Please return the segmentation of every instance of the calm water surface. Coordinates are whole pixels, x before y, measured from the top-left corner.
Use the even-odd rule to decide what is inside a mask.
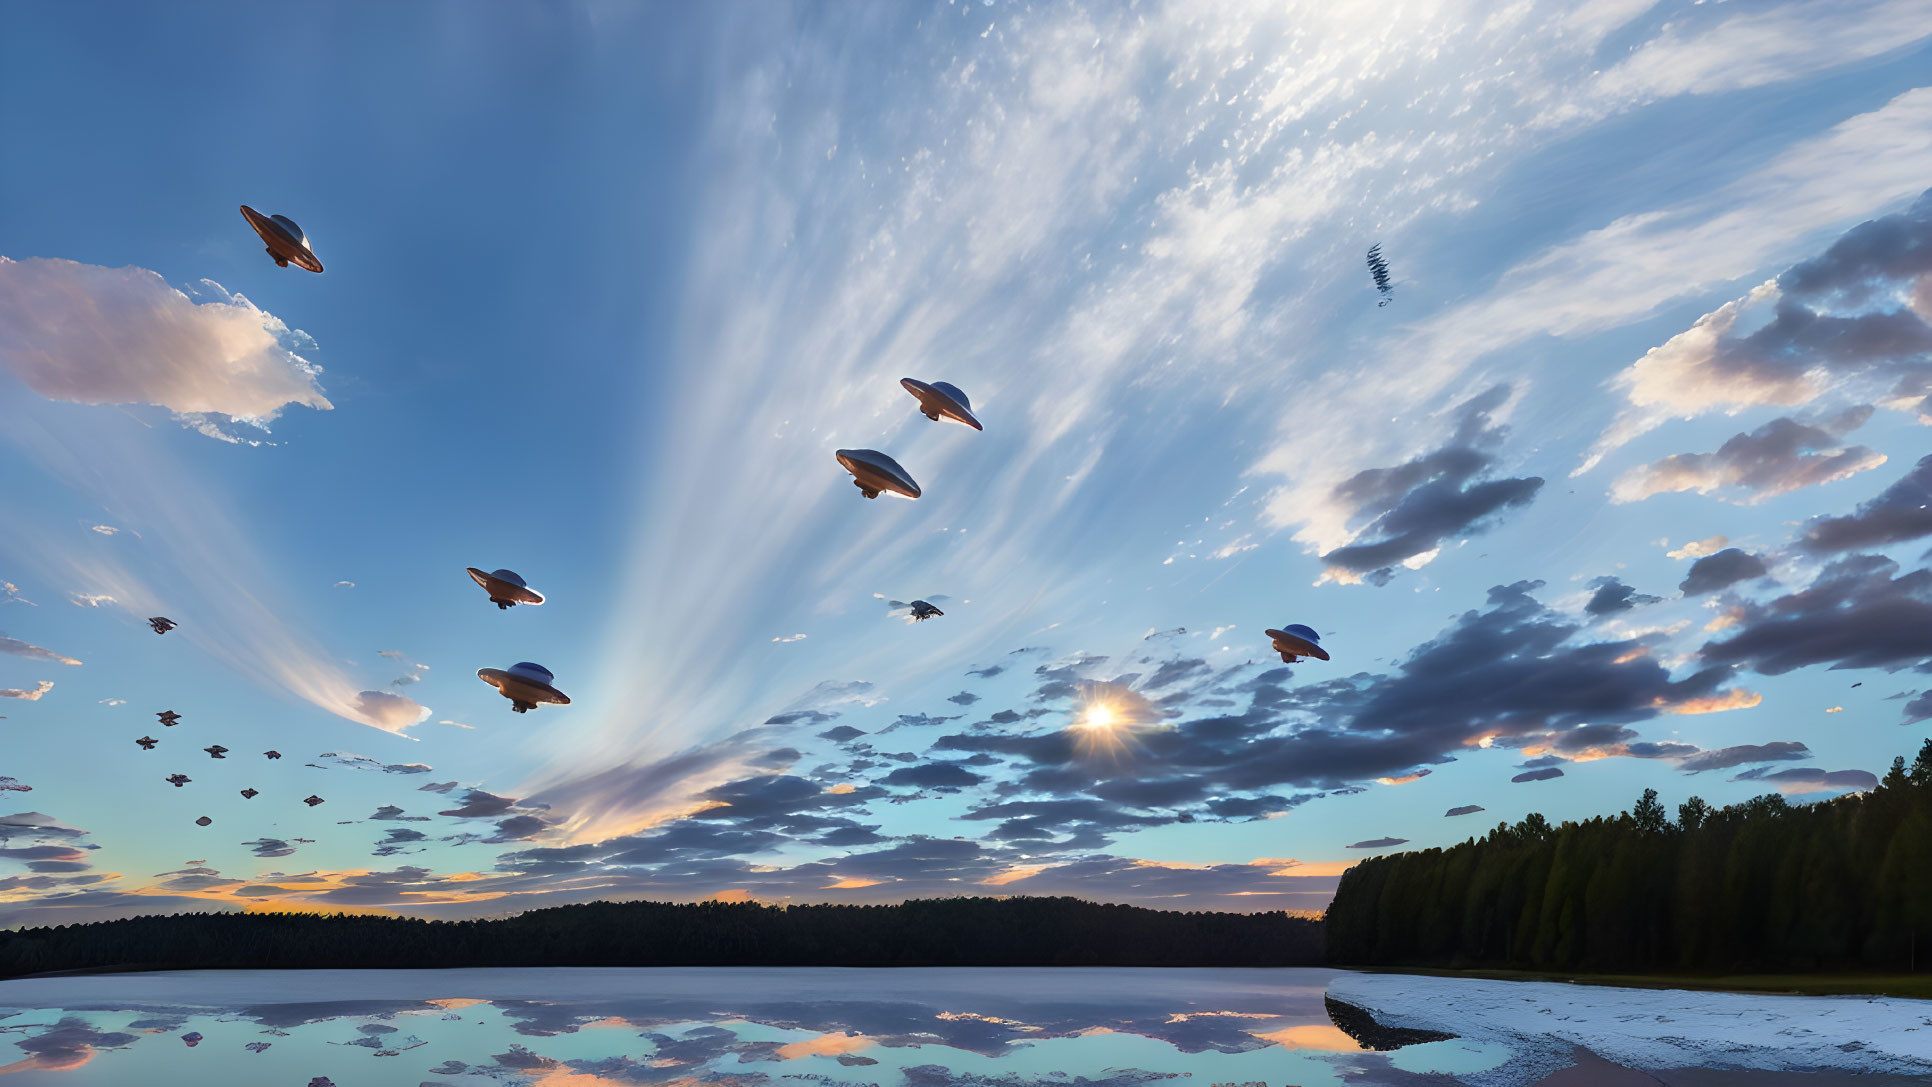
[[[1322,995],[1335,970],[976,969],[972,970],[716,969],[190,972],[0,982],[0,1071],[10,1087],[220,1084],[305,1087],[321,1077],[338,1087],[535,1085],[577,1087],[607,1084],[831,1085],[1046,1084],[1390,1084],[1451,1082],[1504,1065],[1512,1054],[1500,1045],[1455,1038],[1377,1051],[1389,1038],[1358,1039],[1332,1020]]]

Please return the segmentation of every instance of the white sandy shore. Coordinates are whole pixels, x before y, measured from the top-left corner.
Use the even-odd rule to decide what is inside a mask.
[[[1439,1030],[1467,1038],[1552,1051],[1551,1042],[1582,1046],[1625,1067],[1648,1070],[1707,1068],[1932,1075],[1932,1001],[1872,997],[1788,996],[1646,989],[1389,974],[1342,974],[1329,983],[1328,995],[1370,1011],[1382,1025]]]

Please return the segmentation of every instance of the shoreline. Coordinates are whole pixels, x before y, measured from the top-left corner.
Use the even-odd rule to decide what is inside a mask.
[[[1830,972],[1811,974],[1622,974],[1537,971],[1494,968],[1462,968],[1335,965],[1331,968],[1369,975],[1390,974],[1475,980],[1558,983],[1605,987],[1733,993],[1747,995],[1829,996],[1861,996],[1932,1000],[1932,973],[1908,974],[1869,974]]]
[[[1624,1071],[1658,1082],[1747,1082],[1738,1074],[1747,1073],[1761,1083],[1765,1074],[1911,1076],[1923,1083],[1932,1071],[1932,1039],[1923,1032],[1932,1003],[1910,998],[1714,992],[1672,987],[1647,988],[1388,972],[1338,975],[1326,991],[1330,997],[1366,1010],[1383,1026],[1442,1031],[1470,1041],[1500,1043],[1517,1055],[1490,1081],[1514,1084],[1642,1083]],[[1578,1047],[1620,1071],[1576,1058]],[[1579,1066],[1568,1078],[1548,1079],[1552,1073]]]

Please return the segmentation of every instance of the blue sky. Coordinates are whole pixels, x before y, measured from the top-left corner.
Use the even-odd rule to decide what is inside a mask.
[[[1626,3],[1587,5],[772,5],[334,6],[312,12],[21,5],[0,13],[0,88],[9,164],[0,181],[0,696],[10,790],[0,920],[40,924],[179,908],[369,908],[463,917],[600,897],[871,901],[950,893],[1057,893],[1189,908],[1321,908],[1342,866],[1377,850],[1446,844],[1535,810],[1559,820],[1625,807],[1643,789],[1730,803],[1773,788],[1807,799],[1857,790],[1925,735],[1932,613],[1926,454],[1932,318],[1932,14],[1921,4]],[[887,450],[924,486],[922,499],[863,501],[831,456],[846,445]],[[276,268],[235,210],[242,202],[301,222],[327,272]],[[516,716],[474,670],[541,661],[575,703]],[[897,383],[905,375],[963,386],[987,431],[925,421]],[[462,573],[466,565],[519,570],[549,602],[499,613]],[[1260,631],[1296,621],[1321,631],[1334,660],[1281,668]],[[1393,302],[1380,308],[1362,254],[1378,241],[1394,272]],[[885,603],[938,594],[946,616],[910,626]]]

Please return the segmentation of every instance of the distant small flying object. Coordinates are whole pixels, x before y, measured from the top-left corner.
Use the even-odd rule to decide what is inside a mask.
[[[1862,681],[1853,684],[1851,688],[1856,688],[1862,686]]]
[[[307,1087],[337,1087],[327,1076],[319,1076],[311,1079]]]
[[[225,755],[228,749],[218,744],[203,749],[213,758],[218,759],[225,759]]]
[[[203,1035],[198,1032],[190,1032],[182,1036],[182,1040],[187,1046],[192,1047],[203,1040]],[[203,817],[196,822],[201,825],[208,825],[211,821],[207,817]]]
[[[245,799],[252,799],[260,793],[251,787],[240,790],[240,795]]]
[[[178,788],[182,787],[191,781],[192,779],[183,774],[175,773],[164,780]]]
[[[240,205],[240,212],[265,243],[268,253],[279,267],[287,267],[291,263],[315,273],[321,273],[324,267],[316,257],[302,229],[290,219],[282,215],[263,215],[247,205]]]
[[[324,799],[312,794],[303,800],[303,803],[308,806],[313,807],[324,803]]]
[[[172,710],[157,712],[157,717],[164,726],[171,727],[181,719],[182,715]]]
[[[179,624],[166,617],[150,617],[147,621],[156,634],[164,634],[175,628]]]
[[[268,751],[264,752],[265,757],[271,760],[277,760],[283,757],[278,751],[272,750]]]
[[[507,670],[491,668],[478,669],[478,678],[498,689],[501,694],[513,702],[513,712],[524,713],[540,704],[570,705],[569,697],[554,687],[554,674],[543,666],[529,662],[519,662]]]
[[[542,594],[530,588],[521,576],[510,570],[502,568],[488,573],[474,566],[466,569],[470,577],[489,594],[489,599],[496,604],[501,611],[519,604],[540,605],[546,600]]]
[[[888,599],[889,614],[903,616],[910,622],[920,622],[937,617],[942,617],[945,613],[932,601],[942,601],[950,598],[942,595],[936,595],[930,600],[918,599],[908,602]]]
[[[835,451],[835,456],[844,468],[854,476],[854,483],[868,499],[877,498],[881,492],[889,492],[915,499],[921,496],[921,489],[897,462],[883,453],[868,449],[841,449]]]
[[[1281,654],[1282,662],[1292,664],[1305,657],[1326,661],[1330,659],[1329,655],[1320,645],[1320,636],[1309,626],[1294,624],[1281,629],[1270,629],[1265,632],[1272,641],[1274,650]]]
[[[1392,286],[1387,262],[1381,255],[1379,242],[1367,251],[1367,265],[1377,289],[1384,297],[1378,301],[1378,307],[1386,306],[1392,299]]]
[[[947,382],[928,383],[912,378],[903,378],[900,384],[918,400],[922,414],[935,422],[944,417],[981,431],[985,429],[973,414],[968,396],[957,387]]]
[[[211,825],[213,821],[210,817],[202,816],[195,820],[196,824],[205,827]],[[199,1040],[198,1035],[195,1040]],[[188,1044],[192,1045],[193,1041]]]
[[[150,737],[145,736],[134,741],[145,750],[151,750],[157,745],[158,741]]]

